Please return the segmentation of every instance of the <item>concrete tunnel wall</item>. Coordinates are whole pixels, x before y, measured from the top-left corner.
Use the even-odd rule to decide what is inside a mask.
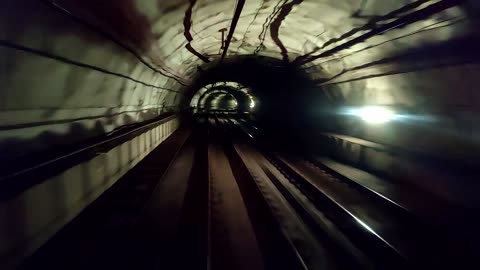
[[[92,1],[61,0],[49,5],[49,1],[27,0],[3,2],[0,36],[2,43],[2,82],[0,146],[4,157],[16,157],[54,145],[68,144],[107,132],[128,123],[140,122],[187,105],[189,98],[180,92],[198,73],[199,68],[218,62],[221,36],[218,30],[229,26],[236,1],[162,1],[144,0],[116,2],[107,0],[101,8]],[[334,107],[380,104],[393,106],[419,117],[417,121],[380,127],[363,126],[363,122],[341,117],[330,124],[330,130],[388,144],[418,148],[428,152],[446,152],[461,156],[471,156],[478,151],[476,136],[480,130],[473,119],[477,119],[479,97],[474,89],[478,79],[477,55],[474,50],[478,42],[474,17],[475,5],[467,1],[463,6],[446,9],[421,21],[378,35],[329,57],[316,59],[303,67]],[[254,54],[292,61],[308,53],[312,56],[341,42],[334,39],[377,18],[377,25],[385,24],[399,17],[402,13],[382,19],[382,16],[407,4],[421,2],[414,11],[442,1],[369,1],[249,1],[244,6],[228,52],[229,56]],[[131,52],[115,43],[112,39],[133,50],[159,73],[140,62]],[[104,73],[91,67],[127,76],[131,79]],[[292,95],[301,95],[301,89],[292,89]],[[62,59],[53,59],[39,53],[45,53]],[[352,37],[367,32],[368,27]],[[82,67],[65,61],[88,65]]]
[[[151,119],[165,112],[178,110],[178,92],[169,90],[175,85],[174,81],[149,68],[123,48],[41,1],[31,0],[9,1],[3,2],[0,12],[1,61],[1,77],[2,87],[0,102],[0,116],[1,122],[0,141],[1,159],[12,159],[51,147],[74,143],[109,132],[121,126]],[[22,46],[35,51],[26,51],[21,48],[11,47],[16,45]],[[116,74],[127,75],[128,79]],[[109,74],[102,70],[114,73]]]
[[[76,165],[43,181],[16,195],[0,200],[0,268],[5,269],[15,269],[24,258],[31,254],[54,235],[91,203],[123,176],[162,142],[170,136],[180,125],[178,116],[171,118],[136,137],[110,149],[105,150],[86,161]]]
[[[195,0],[154,0],[102,1],[102,6],[93,0],[5,0],[0,11],[0,120],[0,160],[14,160],[28,154],[81,141],[104,134],[124,125],[141,122],[171,111],[177,111],[187,107],[194,92],[188,92],[188,87],[206,71],[220,61],[222,40],[219,29],[230,28],[237,1]],[[230,44],[227,57],[249,55],[299,63],[306,62],[302,66],[315,88],[323,105],[305,107],[318,123],[319,130],[343,134],[370,141],[475,162],[478,158],[479,112],[480,95],[475,91],[479,82],[478,25],[478,5],[473,1],[465,1],[460,5],[442,10],[422,20],[386,30],[379,34],[324,57],[314,57],[398,19],[436,4],[457,1],[358,0],[340,1],[314,0],[266,1],[246,1]],[[412,121],[392,122],[386,125],[367,125],[357,118],[341,115],[342,107],[363,105],[387,105],[411,116]],[[292,96],[301,96],[305,89],[291,87],[291,95],[276,96],[280,103]],[[353,159],[359,152],[355,145],[350,149],[339,149]],[[381,161],[382,170],[392,169],[375,155],[371,160]],[[409,4],[413,5],[412,9],[389,13]],[[46,227],[52,234],[58,229]]]

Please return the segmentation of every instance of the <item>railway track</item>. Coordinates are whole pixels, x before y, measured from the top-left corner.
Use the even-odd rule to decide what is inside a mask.
[[[123,178],[116,185],[41,249],[24,265],[24,269],[76,269],[110,267],[114,266],[123,269],[387,269],[413,269],[422,268],[451,269],[457,267],[468,269],[467,261],[462,261],[463,249],[454,250],[448,247],[458,245],[457,240],[422,221],[412,208],[376,190],[341,177],[311,157],[271,149],[256,140],[260,131],[246,122],[223,114],[198,116],[192,128],[184,129],[163,144]]]
[[[473,224],[479,224],[474,212],[468,218],[463,213],[466,209],[459,209],[430,197],[430,195],[415,189],[410,190],[402,189],[388,183],[368,183],[353,180],[322,164],[321,159],[313,158],[308,154],[288,153],[279,153],[265,147],[260,144],[256,144],[256,149],[262,153],[300,192],[309,198],[309,202],[325,215],[340,231],[344,232],[352,244],[360,248],[374,263],[377,269],[410,269],[425,268],[450,269],[459,267],[463,269],[475,269],[474,254],[475,242],[467,236],[473,237],[476,233],[456,231],[451,224],[461,225],[466,230]],[[254,140],[258,134],[258,128],[249,126],[247,122],[243,120],[230,119],[230,123],[239,127],[247,135],[244,137]],[[390,196],[403,191],[412,193],[413,200],[405,199],[405,194],[396,198]],[[460,218],[458,222],[450,222],[449,217]],[[442,212],[444,216],[437,216]],[[427,205],[422,205],[422,200]],[[293,188],[287,191],[292,192]],[[377,189],[379,185],[382,189]]]

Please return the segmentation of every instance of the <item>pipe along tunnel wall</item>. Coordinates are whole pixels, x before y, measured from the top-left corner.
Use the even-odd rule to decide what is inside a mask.
[[[478,5],[473,1],[406,1],[390,0],[346,1],[246,1],[240,10],[233,0],[163,1],[148,0],[106,1],[100,6],[94,1],[6,0],[0,9],[0,120],[0,168],[5,169],[29,156],[91,140],[126,126],[154,119],[162,114],[185,110],[198,89],[214,82],[233,81],[249,87],[258,102],[250,117],[274,129],[292,134],[325,149],[338,158],[373,172],[414,182],[457,203],[478,205],[477,192],[479,186],[475,169],[479,161],[479,120],[480,96],[477,91],[479,67]],[[20,202],[2,201],[2,237],[10,234],[14,223],[30,226],[22,237],[3,241],[2,256],[11,252],[28,253],[19,246],[38,246],[42,241],[30,237],[44,229],[46,239],[94,197],[68,210],[58,205],[51,205],[42,215]],[[348,112],[369,105],[383,106],[393,110],[399,117],[393,121],[382,124],[371,124]],[[238,23],[232,33],[225,59],[220,60],[225,43],[219,30],[229,27],[238,10]],[[440,164],[460,163],[454,172],[438,170]],[[35,199],[52,198],[47,191]],[[75,185],[94,179],[82,177]],[[93,193],[99,194],[107,187],[103,185]],[[64,192],[63,199],[77,200]],[[28,220],[38,220],[38,225],[29,225]],[[248,108],[248,104],[239,102],[239,107]],[[44,182],[53,185],[57,179]],[[28,190],[18,196],[27,196]]]

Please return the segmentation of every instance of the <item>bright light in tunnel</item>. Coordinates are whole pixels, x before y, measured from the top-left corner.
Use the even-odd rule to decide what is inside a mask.
[[[367,106],[369,107],[365,107],[354,110],[353,113],[359,117],[363,120],[369,123],[376,124],[384,123],[390,121],[394,119],[396,115],[393,111],[384,107],[376,106]]]
[[[411,123],[423,124],[432,123],[440,120],[440,116],[432,115],[418,114],[406,113],[404,108],[401,113],[401,111],[395,110],[387,106],[367,106],[363,107],[345,107],[336,112],[341,115],[345,115],[357,117],[368,123],[373,124],[380,124],[388,122],[393,120],[395,121],[413,124]]]
[[[255,102],[252,98],[249,106],[250,108],[254,108],[255,106]]]

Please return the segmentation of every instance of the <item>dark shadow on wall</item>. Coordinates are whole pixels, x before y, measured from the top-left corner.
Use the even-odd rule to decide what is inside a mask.
[[[151,32],[149,20],[137,10],[134,1],[102,1],[102,5],[98,5],[96,1],[64,0],[60,1],[46,0],[9,0],[1,6],[0,15],[7,31],[2,38],[14,43],[26,39],[22,38],[31,28],[41,29],[50,36],[56,37],[61,36],[74,36],[93,44],[102,44],[123,55],[129,54],[132,58],[128,58],[134,61],[139,61],[152,70],[185,85],[178,76],[164,65],[163,59],[156,55],[150,54],[151,61],[155,63],[156,67],[144,59],[143,54],[148,53],[155,38]],[[44,42],[41,49],[49,49],[50,44]]]
[[[440,43],[426,45],[416,48],[410,49],[397,55],[386,57],[381,59],[342,70],[341,72],[331,77],[316,80],[316,83],[326,84],[332,81],[337,80],[333,83],[346,82],[383,76],[410,72],[428,69],[475,63],[480,63],[480,57],[476,49],[480,46],[480,36],[477,34],[472,34],[467,36]],[[378,68],[381,70],[393,69],[389,71],[370,74],[368,72],[370,68]],[[337,79],[349,73],[353,73],[349,76],[344,76],[344,79]]]
[[[288,3],[288,4],[285,2],[283,3],[277,16],[272,22],[270,26],[270,31],[272,39],[279,48],[280,48],[283,61],[288,62],[289,62],[289,58],[288,51],[279,37],[279,33],[282,22],[284,21],[291,11],[293,7],[293,6],[301,4],[304,0],[295,0]]]
[[[169,108],[168,106],[159,106],[158,108],[148,109],[143,109],[123,111],[117,113],[113,113],[113,107],[103,109],[107,109],[106,110],[105,114],[99,115],[82,117],[65,119],[55,120],[42,121],[36,122],[5,125],[0,125],[0,132],[3,131],[18,129],[31,128],[39,127],[49,125],[68,124],[87,120],[103,119],[107,125],[112,125],[115,119],[125,114],[135,114],[139,116],[138,119],[143,120],[147,120],[153,117],[158,116],[160,112]],[[59,110],[64,108],[52,108],[47,110],[44,114],[45,117],[50,116]],[[131,122],[126,122],[127,124],[131,124]],[[84,108],[88,110],[88,107]],[[126,118],[129,119],[134,119],[132,118]],[[148,118],[141,118],[146,117]]]
[[[101,120],[96,120],[90,128],[80,122],[68,124],[68,131],[65,133],[55,133],[49,129],[30,139],[8,138],[0,142],[0,168],[1,176],[5,176],[10,174],[52,159],[84,148],[117,134],[122,131],[128,131],[140,126],[169,116],[173,114],[166,109],[162,112],[155,111],[149,112],[147,111],[139,113],[134,117],[127,114],[120,115],[123,125],[112,131],[106,134],[105,125],[105,121],[115,121],[111,118],[106,117]],[[138,122],[139,119],[144,119],[143,122]]]
[[[0,169],[3,175],[7,175],[22,168],[24,163],[29,163],[34,164],[34,160],[39,160],[39,157],[35,158],[36,155],[41,155],[45,158],[57,156],[54,154],[42,153],[48,149],[57,149],[53,152],[60,152],[71,144],[80,142],[105,133],[102,123],[97,119],[92,130],[79,123],[74,123],[69,125],[69,129],[67,133],[63,134],[56,133],[48,130],[41,133],[37,136],[31,139],[8,138],[0,142],[0,150],[2,154],[0,157],[1,162]],[[27,160],[33,160],[30,162]]]
[[[193,54],[203,61],[207,63],[210,62],[208,57],[207,57],[203,55],[198,51],[192,47],[191,43],[193,40],[193,38],[190,32],[191,29],[192,31],[192,11],[195,5],[197,0],[190,0],[189,3],[190,3],[186,11],[185,12],[183,23],[184,27],[184,35],[186,39],[188,42],[185,46],[186,49]]]
[[[151,26],[149,20],[137,10],[135,1],[131,0],[118,1],[116,0],[105,0],[100,4],[95,0],[57,0],[56,4],[66,8],[76,14],[78,14],[94,24],[99,26],[107,32],[113,34],[120,40],[125,41],[138,47],[143,51],[148,51],[154,39],[154,37],[151,31]]]
[[[0,16],[2,16],[2,20],[6,25],[6,37],[10,40],[20,40],[25,33],[25,29],[33,25],[37,27],[42,27],[51,36],[57,36],[74,35],[92,43],[109,43],[109,41],[95,33],[87,30],[79,23],[51,8],[46,4],[41,1],[35,0],[8,0],[2,4],[2,9],[0,9]]]

